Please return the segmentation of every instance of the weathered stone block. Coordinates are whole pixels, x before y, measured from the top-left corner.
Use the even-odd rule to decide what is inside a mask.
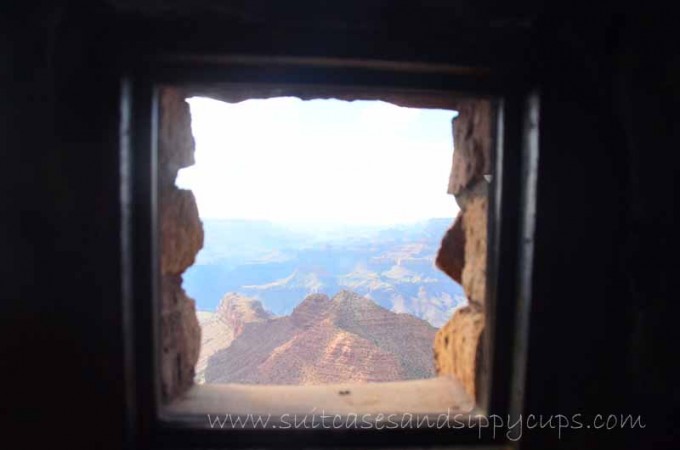
[[[204,235],[193,191],[179,189],[174,186],[161,192],[160,197],[160,213],[161,255],[160,262],[161,274],[180,274],[194,263],[195,257],[203,245]]]
[[[193,383],[195,367],[199,357],[201,329],[197,319],[194,300],[188,297],[181,287],[181,276],[163,276],[161,280],[161,382],[162,394],[165,399],[174,398]]]
[[[474,398],[476,394],[476,375],[478,346],[482,344],[480,338],[484,327],[485,319],[482,307],[474,303],[457,310],[454,315],[438,332],[435,338],[434,345],[435,368],[438,375],[451,375],[456,377],[464,386],[467,392]]]
[[[465,234],[465,263],[462,273],[462,284],[470,302],[485,304],[486,290],[487,248],[487,197],[476,197],[470,201],[463,213],[463,227]]]
[[[462,222],[462,211],[456,218],[453,224],[447,231],[442,240],[435,262],[437,267],[458,283],[462,283],[462,271],[465,264],[465,234]]]
[[[450,175],[448,193],[457,195],[473,184],[483,179],[483,175],[491,173],[491,149],[493,141],[492,131],[494,124],[494,116],[491,101],[487,100],[469,100],[460,102],[458,110],[459,115],[454,121],[454,142],[455,150],[453,154],[452,170]]]
[[[158,140],[158,177],[160,189],[174,186],[176,176],[179,169],[190,166],[194,164],[194,150],[195,144],[191,127],[191,117],[189,105],[185,100],[183,92],[175,88],[165,87],[161,89],[159,100],[160,104],[160,113]]]

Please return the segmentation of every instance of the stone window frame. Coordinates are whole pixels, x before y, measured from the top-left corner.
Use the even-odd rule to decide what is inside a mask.
[[[266,85],[301,98],[327,98],[380,99],[399,104],[406,97],[409,107],[421,103],[450,107],[474,94],[496,97],[494,123],[497,128],[492,189],[489,193],[488,250],[488,275],[483,285],[488,306],[487,329],[482,335],[485,350],[472,356],[478,362],[474,382],[486,387],[477,391],[478,413],[504,415],[521,409],[524,359],[526,348],[531,267],[526,255],[530,255],[533,220],[532,206],[535,202],[535,161],[537,157],[537,139],[530,139],[537,131],[538,97],[523,87],[511,90],[499,88],[498,81],[486,72],[448,66],[432,66],[425,70],[396,64],[392,67],[338,67],[337,62],[328,67],[318,61],[310,60],[301,65],[299,59],[287,67],[279,58],[272,75],[265,60],[256,69],[268,82],[257,85],[259,90]],[[279,432],[258,429],[257,437],[248,431],[200,432],[199,417],[204,420],[205,403],[173,414],[163,406],[159,344],[162,340],[159,323],[161,288],[159,252],[158,182],[163,176],[159,169],[159,86],[182,86],[186,93],[204,93],[215,98],[215,89],[224,95],[225,87],[249,82],[253,70],[252,63],[228,63],[242,77],[225,84],[225,61],[210,65],[184,61],[183,67],[158,65],[152,73],[136,74],[126,79],[122,91],[121,115],[122,187],[125,244],[123,261],[134,331],[134,378],[136,382],[136,404],[145,419],[154,425],[154,440],[177,436],[194,445],[197,438],[228,445],[230,441],[218,436],[237,435],[276,446]],[[480,439],[474,427],[455,431],[456,443],[493,443],[486,432]],[[447,434],[431,430],[396,434],[417,437],[417,442],[439,442]],[[336,84],[291,83],[291,80],[308,79],[341,80]],[[370,433],[348,433],[343,435],[350,442],[359,437],[364,440]],[[299,443],[305,443],[315,431],[305,430]],[[240,85],[246,99],[257,97]],[[323,429],[336,439],[342,434]],[[394,393],[408,395],[408,388]],[[520,232],[523,237],[521,245],[517,237]],[[435,90],[426,88],[432,85],[440,86]],[[286,433],[287,438],[297,434]]]

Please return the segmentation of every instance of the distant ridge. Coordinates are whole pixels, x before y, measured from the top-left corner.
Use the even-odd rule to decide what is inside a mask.
[[[204,381],[210,383],[288,384],[318,384],[342,382],[372,382],[427,378],[434,375],[432,363],[432,345],[436,329],[425,321],[407,314],[394,313],[351,291],[342,290],[331,299],[323,294],[313,294],[306,297],[289,316],[273,317],[263,309],[259,302],[239,296],[225,296],[216,314],[219,318],[213,320],[238,332],[227,347],[212,353],[208,358],[204,372]]]
[[[284,224],[261,221],[205,219],[205,243],[194,265],[183,274],[183,285],[188,294],[195,299],[199,310],[214,311],[225,292],[234,292],[260,301],[264,308],[278,315],[289,315],[300,301],[311,293],[333,293],[346,289],[369,298],[381,306],[394,312],[407,313],[426,320],[436,327],[442,326],[452,315],[454,310],[466,301],[461,287],[434,266],[434,258],[443,236],[452,219],[430,219],[423,222],[385,226],[336,228],[332,232],[289,227]]]

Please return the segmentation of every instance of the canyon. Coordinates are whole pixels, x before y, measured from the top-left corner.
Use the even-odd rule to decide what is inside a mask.
[[[376,382],[428,378],[435,375],[432,354],[432,346],[437,330],[426,321],[408,314],[389,311],[367,298],[347,290],[342,290],[331,298],[324,294],[311,294],[295,307],[291,314],[277,317],[264,309],[259,301],[233,293],[224,296],[214,313],[201,312],[198,317],[202,327],[202,340],[201,351],[196,369],[196,381],[200,383],[292,384],[306,385],[345,382]]]
[[[487,125],[493,122],[493,111],[489,101],[461,101],[455,108],[461,114],[454,124],[456,147],[448,193],[453,194],[461,210],[450,229],[445,219],[438,219],[435,230],[425,225],[426,239],[415,238],[407,227],[398,227],[376,234],[374,230],[363,230],[359,235],[314,242],[303,236],[301,252],[291,252],[292,247],[267,245],[267,234],[261,234],[248,223],[229,223],[226,227],[241,226],[241,232],[212,233],[210,221],[199,219],[193,192],[177,188],[174,183],[178,170],[194,163],[189,110],[182,93],[175,89],[164,89],[161,94],[159,152],[160,241],[161,259],[161,399],[166,402],[184,392],[198,379],[208,382],[228,382],[213,367],[226,352],[233,352],[251,327],[244,325],[239,336],[219,325],[227,319],[204,312],[225,292],[253,291],[267,308],[278,307],[277,315],[292,315],[302,297],[295,290],[309,294],[337,291],[336,286],[352,290],[383,307],[390,314],[416,313],[431,330],[441,327],[436,333],[433,352],[431,338],[414,355],[433,355],[434,373],[459,378],[471,396],[476,397],[478,385],[488,371],[488,358],[481,337],[485,327],[486,236],[487,184],[490,180],[490,142]],[[414,265],[426,264],[430,271],[452,283],[441,290],[442,298],[422,287],[430,285],[435,276],[424,276]],[[209,327],[217,332],[208,345],[202,345],[198,316],[214,322]],[[412,345],[413,337],[392,333],[391,342]],[[269,367],[255,382],[268,382],[279,366]],[[417,297],[410,293],[407,298],[391,295],[403,288],[417,288]],[[214,245],[213,236],[227,237],[235,245]],[[281,345],[298,343],[288,333],[280,333]],[[269,336],[269,329],[260,327],[252,341]],[[236,289],[226,289],[210,281],[239,283]],[[292,371],[289,378],[304,382],[316,382]],[[231,379],[239,380],[238,368],[226,367]],[[341,270],[328,272],[324,260],[337,264]],[[244,258],[230,266],[227,262],[230,256],[239,255]],[[436,271],[432,263],[436,256],[436,266],[455,281]],[[210,357],[201,351],[201,347],[214,349]],[[274,267],[286,270],[274,277]],[[381,299],[378,295],[383,289],[389,295]],[[197,288],[218,289],[215,294]],[[275,319],[262,318],[263,322],[275,323]],[[388,238],[381,246],[380,234]],[[232,276],[239,273],[255,279]],[[389,380],[395,370],[386,370]],[[277,238],[268,242],[287,242]],[[203,368],[195,366],[200,358]],[[373,374],[364,378],[377,379]],[[363,255],[363,261],[353,257]],[[242,356],[252,356],[247,350]],[[424,304],[426,313],[419,309]],[[332,319],[326,323],[336,325]]]
[[[396,313],[407,313],[428,321],[433,326],[439,328],[449,320],[455,309],[467,303],[462,287],[434,266],[434,260],[442,238],[451,223],[450,219],[432,219],[413,223],[366,226],[329,225],[309,224],[305,226],[250,220],[202,219],[206,244],[198,254],[196,262],[182,275],[184,289],[195,301],[198,311],[214,311],[225,292],[235,292],[261,302],[264,308],[277,315],[289,315],[305,296],[316,293],[332,293],[348,290],[371,299],[379,305]]]

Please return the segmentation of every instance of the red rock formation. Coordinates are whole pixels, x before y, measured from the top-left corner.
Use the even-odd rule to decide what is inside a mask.
[[[258,301],[236,294],[229,294],[224,296],[216,312],[198,312],[198,318],[201,328],[201,342],[200,351],[196,367],[195,381],[202,384],[205,380],[205,371],[209,358],[218,351],[227,348],[236,337],[240,335],[247,323],[265,321],[272,317],[270,313],[264,309]]]
[[[270,319],[273,315],[264,309],[261,303],[248,297],[242,296],[235,293],[231,293],[223,297],[217,309],[217,315],[233,332],[234,338],[240,335],[247,323],[260,322]]]
[[[331,300],[325,295],[310,295],[288,316],[247,323],[242,332],[227,348],[214,354],[209,360],[205,373],[206,382],[213,383],[290,384],[316,384],[340,382],[370,382],[425,378],[433,376],[432,344],[436,330],[425,321],[409,315],[390,312],[367,299],[343,290]]]
[[[314,325],[319,319],[328,309],[331,305],[329,297],[324,294],[313,294],[308,296],[295,308],[290,317],[291,322],[296,326],[304,329]]]

